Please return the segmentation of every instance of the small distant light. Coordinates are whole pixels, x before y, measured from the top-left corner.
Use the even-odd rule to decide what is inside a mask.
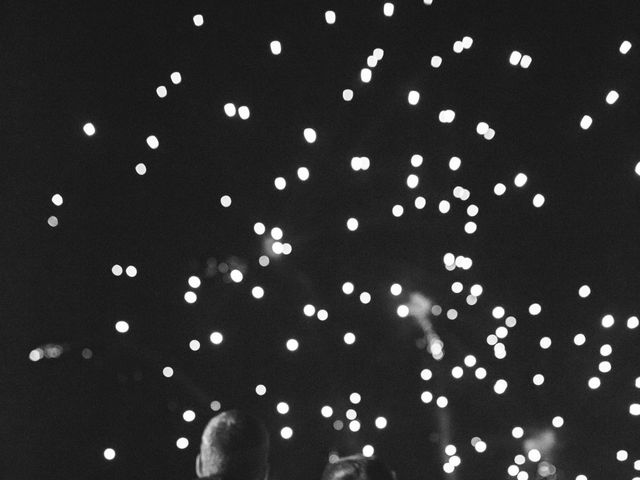
[[[315,306],[311,304],[306,304],[303,308],[303,312],[305,316],[310,317],[314,316],[316,311]]]
[[[514,427],[512,430],[512,436],[517,439],[518,439],[522,438],[524,434],[524,430],[520,427]]]
[[[584,130],[588,129],[592,125],[593,121],[591,117],[588,115],[584,115],[581,120],[580,123],[580,127]]]
[[[287,427],[282,428],[280,432],[281,437],[286,440],[290,439],[293,435],[293,431],[292,428],[291,428],[287,426]]]
[[[439,68],[442,64],[442,57],[435,55],[437,56],[432,56],[431,61],[431,66],[434,68]]]
[[[29,354],[29,359],[34,362],[36,362],[44,358],[44,353],[43,349],[39,348],[35,349],[33,349]]]
[[[586,338],[584,334],[580,333],[575,335],[573,341],[575,345],[580,346],[584,345],[585,341],[586,343]]]
[[[414,202],[415,208],[420,210],[424,208],[426,205],[426,199],[423,197],[421,196],[417,196]]]
[[[605,344],[601,346],[600,351],[600,355],[605,356],[605,357],[611,355],[612,351],[612,347],[608,344]]]
[[[477,442],[474,447],[475,449],[478,453],[482,453],[486,451],[487,448],[487,444],[483,441],[481,440]]]
[[[182,79],[181,74],[178,72],[173,72],[172,74],[171,72],[170,78],[173,84],[177,85],[181,83]]]
[[[521,68],[526,69],[530,66],[532,62],[532,58],[528,55],[523,55],[521,60],[520,63]]]
[[[394,11],[394,4],[390,2],[388,2],[384,4],[383,8],[383,12],[385,16],[390,17],[393,15]]]
[[[168,92],[166,87],[164,86],[160,86],[156,88],[156,93],[159,98],[164,98],[166,97]]]
[[[634,403],[629,406],[629,413],[634,416],[636,416],[640,415],[640,404],[636,403]]]
[[[362,292],[359,297],[361,303],[365,304],[369,304],[371,300],[371,295],[367,292]]]
[[[162,372],[164,377],[169,378],[173,377],[174,371],[171,367],[167,366],[163,368]]]
[[[317,138],[317,134],[315,130],[312,128],[305,128],[303,131],[303,135],[306,141],[311,144],[315,142]]]
[[[137,269],[135,266],[131,265],[130,265],[126,268],[125,272],[127,275],[128,276],[132,278],[136,276],[137,274]]]
[[[459,366],[456,366],[452,368],[451,373],[452,377],[456,379],[461,379],[464,373],[463,369]]]
[[[375,48],[373,52],[374,57],[379,61],[383,59],[384,54],[384,50],[381,48]]]
[[[448,400],[447,397],[443,396],[439,396],[436,400],[436,405],[440,408],[446,408],[448,404]]]
[[[510,55],[509,59],[509,63],[514,66],[517,66],[520,62],[522,58],[522,54],[521,53],[517,51],[513,51]]]
[[[186,437],[180,437],[182,438],[178,438],[176,442],[176,445],[178,449],[185,449],[188,447],[189,443],[188,439],[184,438]]]
[[[328,318],[328,313],[326,310],[322,309],[320,310],[318,310],[317,315],[318,320],[322,321],[326,321]]]
[[[476,132],[480,135],[485,135],[489,129],[489,125],[485,122],[479,122],[476,127]]]
[[[472,234],[476,232],[477,230],[477,225],[475,222],[471,221],[465,224],[464,229],[467,234]]]
[[[54,194],[51,199],[52,203],[56,206],[61,206],[63,203],[63,197],[59,194]]]
[[[616,459],[621,462],[626,461],[628,458],[628,452],[625,450],[618,450],[616,454]]]
[[[610,105],[614,104],[619,98],[619,95],[617,91],[613,90],[611,90],[607,95],[605,101]]]
[[[331,24],[329,25],[335,24],[336,20],[336,13],[334,12],[335,11],[329,10],[325,12],[325,20],[327,24]]]
[[[446,200],[443,200],[439,202],[439,206],[438,206],[440,213],[445,214],[449,212],[451,207],[450,202]]]
[[[625,40],[621,43],[621,44],[619,48],[620,53],[623,54],[627,54],[630,50],[632,46],[632,45],[629,41]]]
[[[232,103],[226,103],[224,106],[224,110],[225,114],[229,117],[231,117],[235,116],[236,112],[236,106]]]
[[[197,14],[193,16],[193,22],[196,27],[199,27],[203,25],[204,21],[204,19],[202,15],[201,14]]]
[[[362,452],[363,456],[367,457],[371,457],[374,455],[375,451],[373,446],[369,445],[365,445],[364,447],[363,445]]]
[[[255,223],[253,228],[255,233],[258,235],[262,235],[266,232],[266,228],[264,224],[260,222],[256,222],[258,223]]]
[[[104,450],[103,454],[105,459],[109,461],[110,461],[116,458],[116,454],[115,450],[111,448],[108,448]]]
[[[343,100],[349,102],[353,99],[354,95],[354,94],[353,90],[349,89],[345,89],[342,93]]]
[[[250,111],[249,107],[245,106],[240,106],[238,109],[238,113],[239,117],[243,120],[247,120],[250,116]]]
[[[519,465],[523,465],[526,461],[526,457],[524,457],[524,455],[519,454],[515,456],[514,461],[515,463]]]
[[[325,418],[330,418],[333,414],[333,409],[329,406],[323,406],[321,409],[321,415]]]
[[[406,305],[401,305],[397,307],[397,315],[402,318],[404,318],[408,316],[409,314],[409,307]]]
[[[142,176],[146,174],[147,170],[147,168],[144,163],[139,163],[135,166],[135,170],[138,175]]]
[[[515,176],[514,181],[514,185],[519,188],[524,186],[526,183],[528,179],[526,174],[522,173],[519,173]]]
[[[424,391],[421,395],[421,401],[426,404],[429,404],[433,399],[433,395],[432,393],[428,391]]]
[[[418,186],[419,182],[419,178],[416,174],[411,174],[407,177],[406,182],[407,186],[411,189],[415,189]]]
[[[447,109],[448,110],[444,110],[440,111],[439,116],[439,121],[442,123],[451,123],[454,121],[455,117],[455,113],[453,110]]]
[[[360,393],[354,392],[350,394],[349,399],[352,404],[359,404],[361,401],[361,395],[359,394]]]
[[[589,388],[594,390],[600,387],[601,385],[601,380],[597,377],[592,377],[588,380],[588,384]]]
[[[356,340],[356,336],[351,332],[347,332],[344,336],[343,339],[344,343],[348,345],[350,345],[354,344]]]
[[[190,276],[188,280],[188,283],[191,288],[199,288],[201,285],[201,281],[199,277],[197,276]]]
[[[549,337],[544,337],[542,338],[541,338],[539,343],[541,348],[543,349],[547,349],[551,347],[552,341]]]
[[[224,195],[220,198],[220,202],[223,207],[226,208],[230,207],[232,203],[232,200],[230,196],[228,195]]]
[[[156,136],[155,135],[151,135],[147,137],[146,142],[148,146],[152,149],[157,149],[159,146],[159,142]]]
[[[93,124],[89,122],[84,125],[83,128],[84,133],[88,136],[93,136],[96,132],[96,130]]]
[[[410,160],[411,165],[416,168],[420,167],[422,165],[423,161],[424,160],[422,155],[418,154],[413,154]]]
[[[387,424],[387,419],[384,417],[380,416],[375,419],[375,424],[376,428],[381,429],[382,429],[386,428]]]
[[[261,384],[260,384],[256,386],[255,391],[258,396],[263,396],[266,394],[267,390],[265,385]]]
[[[627,318],[627,328],[630,329],[636,329],[640,324],[638,317],[634,316]]]
[[[283,177],[278,177],[274,179],[274,185],[277,190],[281,191],[285,189],[287,184],[286,179]]]
[[[484,138],[487,140],[492,140],[495,136],[495,130],[491,128],[489,128],[487,132],[484,134]]]
[[[210,338],[210,342],[215,345],[218,345],[222,343],[224,338],[223,339],[223,335],[219,332],[215,331],[211,333]]]
[[[411,90],[408,95],[408,103],[411,105],[417,105],[420,99],[420,93],[414,90]]]
[[[299,167],[297,170],[297,174],[298,178],[302,181],[306,181],[309,179],[310,175],[308,168],[304,167]]]
[[[295,339],[292,338],[292,339],[287,340],[286,345],[287,350],[291,351],[292,352],[296,351],[299,347],[299,342]]]
[[[197,295],[195,292],[191,291],[187,291],[184,295],[184,299],[187,303],[192,304],[196,302],[197,300]]]
[[[600,361],[598,368],[601,373],[608,373],[611,371],[612,367],[611,363],[608,361],[602,361],[601,363]]]
[[[117,322],[116,321],[115,327],[116,331],[120,333],[127,333],[129,330],[129,324],[125,321],[121,320]]]
[[[420,375],[421,377],[424,381],[428,381],[432,378],[433,374],[431,370],[426,368],[422,370]]]
[[[358,420],[354,420],[349,422],[349,429],[353,432],[357,432],[360,430],[361,426],[360,422]]]
[[[539,462],[541,459],[541,454],[539,450],[534,448],[529,451],[527,455],[530,461],[535,462]]]
[[[285,402],[279,402],[276,407],[277,412],[283,415],[288,413],[290,409],[289,405]]]
[[[453,50],[454,52],[459,54],[460,53],[464,50],[463,43],[460,41],[455,41],[453,46]]]
[[[457,171],[461,166],[461,159],[458,157],[454,156],[450,158],[449,162],[449,166],[450,170],[455,171]]]
[[[613,316],[609,314],[606,314],[601,320],[601,324],[603,328],[609,328],[613,326],[615,322],[615,320]]]
[[[448,456],[452,456],[456,454],[457,450],[458,449],[454,446],[456,445],[448,444],[450,445],[446,445],[444,450],[446,455]]]
[[[352,282],[344,282],[342,286],[342,290],[344,294],[349,295],[353,293],[355,288]]]
[[[504,379],[500,379],[495,382],[493,389],[494,387],[494,392],[499,395],[501,395],[506,392],[508,385],[508,384]]]
[[[532,202],[534,206],[534,207],[539,208],[543,206],[545,202],[545,197],[541,194],[537,193],[533,198]]]
[[[512,328],[516,326],[517,322],[517,321],[514,316],[510,316],[505,320],[505,324],[508,328]]]
[[[544,383],[545,379],[543,375],[541,374],[535,374],[532,380],[535,386],[540,386]]]
[[[516,465],[510,465],[507,470],[508,475],[515,477],[519,472],[520,471],[518,466]]]
[[[260,266],[265,267],[269,265],[270,264],[270,260],[268,256],[264,255],[263,255],[259,257],[259,262]]]
[[[272,54],[274,55],[278,55],[282,52],[282,47],[280,42],[276,40],[270,42],[270,49]]]
[[[552,420],[552,425],[556,428],[560,428],[564,425],[564,421],[563,417],[559,416],[555,416]]]
[[[400,205],[396,205],[392,208],[392,212],[393,216],[397,218],[403,215],[404,211],[404,208]]]
[[[368,83],[371,81],[372,75],[372,71],[368,68],[363,68],[360,73],[360,77],[362,82],[364,83]]]
[[[200,349],[200,345],[201,346],[199,341],[194,339],[189,342],[189,348],[193,351],[197,351]]]
[[[259,286],[256,286],[252,288],[252,296],[256,299],[260,299],[264,297],[264,290],[263,288]]]
[[[59,225],[58,218],[55,216],[50,216],[47,221],[48,225],[52,227],[55,227]]]
[[[196,416],[195,412],[191,410],[187,410],[183,412],[183,420],[187,422],[192,422],[194,419],[195,421]]]
[[[238,283],[242,282],[243,278],[243,275],[241,271],[237,269],[235,269],[230,272],[230,277],[233,282]]]
[[[122,275],[123,271],[123,269],[120,265],[116,264],[114,264],[111,270],[113,275],[115,276],[119,276]]]
[[[497,183],[494,187],[494,194],[498,196],[502,196],[506,191],[506,187],[505,185],[501,183]]]
[[[353,231],[357,230],[359,224],[357,219],[352,217],[347,220],[346,225],[349,231]]]
[[[505,310],[504,308],[500,306],[495,306],[492,311],[492,315],[495,319],[499,319],[503,318],[505,314]]]

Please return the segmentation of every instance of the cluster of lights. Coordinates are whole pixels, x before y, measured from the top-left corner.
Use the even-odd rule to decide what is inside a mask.
[[[181,84],[182,78],[181,73],[176,71],[171,73],[170,78],[171,82],[175,85]],[[168,89],[163,85],[156,87],[156,95],[160,98],[165,98],[168,93]],[[197,15],[194,19],[195,24],[196,19]],[[198,16],[201,18],[202,20],[202,16]]]
[[[453,47],[453,51],[458,54],[463,52],[465,50],[470,49],[473,44],[473,40],[470,36],[465,36],[462,40],[458,40],[454,42]]]
[[[509,63],[514,66],[519,66],[524,69],[528,69],[532,62],[532,58],[530,56],[514,50],[509,57]]]
[[[224,113],[230,118],[234,117],[237,114],[240,119],[245,120],[249,119],[250,115],[250,108],[244,105],[237,107],[234,103],[228,102],[223,107]]]
[[[125,270],[123,267],[117,264],[115,264],[114,266],[113,264],[111,271],[114,276],[121,276],[124,272],[128,277],[132,278],[136,276],[137,274],[137,269],[135,266],[131,265],[127,266]]]

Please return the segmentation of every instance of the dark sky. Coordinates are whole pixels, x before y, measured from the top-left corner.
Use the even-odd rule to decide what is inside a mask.
[[[626,318],[639,313],[640,178],[633,171],[640,158],[640,111],[638,45],[639,2],[448,0],[395,2],[395,14],[388,19],[378,1],[135,1],[69,1],[25,2],[8,0],[0,8],[0,193],[4,226],[0,239],[0,317],[5,345],[0,366],[0,478],[189,478],[211,400],[251,411],[265,418],[273,436],[273,472],[276,479],[317,478],[331,451],[350,455],[369,443],[397,470],[399,480],[443,478],[438,407],[419,401],[423,389],[448,396],[452,439],[463,462],[455,473],[457,479],[507,478],[506,469],[524,446],[510,435],[514,425],[525,427],[525,439],[537,439],[557,414],[566,420],[544,458],[557,466],[559,479],[633,476],[633,461],[640,459],[638,418],[628,415],[629,403],[640,402],[638,331],[625,328]],[[445,310],[456,308],[459,318],[433,317],[434,327],[445,343],[445,358],[438,363],[415,346],[422,333],[410,319],[397,318],[396,307],[417,291]],[[256,221],[282,228],[294,252],[258,266],[265,245],[252,229]],[[360,432],[336,431],[318,412],[327,403],[342,420],[350,392],[361,392]],[[490,315],[497,304],[519,320],[505,340],[508,356],[498,361],[484,339],[505,322]],[[468,367],[460,381],[449,374],[470,353],[490,372],[486,381],[477,381]],[[65,347],[61,358],[30,362],[29,351],[51,342]],[[447,251],[473,258],[473,268],[448,272],[441,261]],[[368,85],[358,76],[375,47],[385,51]],[[367,306],[340,291],[347,279],[374,298]],[[612,344],[612,373],[598,373],[600,344]],[[222,108],[228,102],[251,107],[250,119],[228,118]],[[203,278],[195,305],[183,301],[191,274]],[[244,281],[234,285],[216,266],[224,262],[244,271]],[[468,204],[480,208],[475,234],[464,233]],[[302,315],[305,303],[329,310],[326,323]],[[513,49],[533,57],[528,70],[508,64]],[[364,173],[350,170],[353,156],[369,156],[372,167]],[[464,303],[469,287],[478,282],[485,289],[475,306]],[[111,275],[113,264],[137,267],[136,278]],[[475,132],[477,122],[486,121],[497,133],[489,142]],[[466,35],[473,37],[472,48],[456,55],[451,46]],[[508,393],[498,397],[491,388],[499,377],[509,380]],[[469,442],[476,435],[488,443],[488,452],[479,455]],[[453,198],[452,189],[460,184],[472,194],[466,202]],[[307,126],[317,130],[318,142],[308,145],[301,133]],[[207,339],[213,330],[224,332],[224,344],[214,347]],[[608,312],[617,320],[613,328],[603,330],[599,320]],[[372,424],[378,414],[387,417],[390,426],[379,432]],[[439,123],[440,110],[455,110],[454,123]],[[283,417],[274,410],[277,402],[288,401],[292,411]],[[521,171],[529,177],[524,188],[514,188],[513,179]],[[422,93],[418,106],[406,103],[409,89]],[[585,113],[594,118],[592,128],[583,131],[578,124]],[[453,155],[462,158],[462,169],[452,172],[447,164]],[[300,165],[312,172],[307,183],[295,178]],[[591,392],[586,380],[600,375],[603,386]],[[284,342],[295,336],[301,349],[288,353]],[[435,371],[431,384],[418,376],[425,366]],[[526,309],[533,302],[542,304],[542,314],[532,317]],[[132,327],[124,336],[113,329],[119,319]],[[405,287],[400,298],[388,294],[394,281]],[[278,436],[285,424],[295,429],[291,441]],[[411,172],[421,179],[413,191],[404,182]],[[269,42],[282,41],[282,55],[271,55]],[[353,347],[341,341],[347,330],[358,335]],[[611,89],[621,94],[614,106],[603,100]],[[360,220],[356,233],[344,227],[349,216]],[[578,331],[588,336],[581,349],[571,341]],[[328,8],[338,14],[335,26],[323,21]],[[254,284],[266,289],[262,301],[251,297]],[[437,211],[442,198],[453,204],[446,216]],[[156,134],[161,147],[151,150],[144,139]],[[285,176],[288,188],[277,192],[273,179]],[[412,206],[417,194],[427,198],[424,211]],[[197,421],[184,423],[182,411],[194,409]],[[531,205],[536,192],[546,196],[542,209]],[[98,133],[88,138],[81,127],[91,121]],[[617,50],[624,39],[634,45],[626,56]],[[102,457],[107,446],[118,452],[112,463]],[[504,197],[492,193],[497,182],[508,185]],[[586,283],[593,292],[584,300],[576,292]],[[453,281],[463,282],[465,294],[451,293]],[[175,448],[177,437],[191,441],[186,451]],[[406,208],[400,219],[390,214],[395,203]],[[530,383],[534,373],[545,374],[544,386]],[[433,54],[444,58],[440,69],[429,66]],[[542,336],[553,339],[549,351],[538,347]],[[342,101],[344,88],[354,89],[354,101]],[[196,29],[191,17],[202,13],[205,25]],[[409,160],[417,152],[425,160],[414,169]],[[160,373],[167,364],[177,373],[169,380]],[[263,382],[269,393],[259,398],[253,389]],[[615,454],[628,449],[630,461],[617,462]],[[191,338],[203,343],[198,353],[188,349]],[[180,71],[183,82],[174,86],[168,76]],[[224,209],[219,198],[228,193],[234,202]],[[169,90],[160,100],[154,90],[162,84]],[[141,161],[148,169],[143,177],[133,169]],[[61,207],[50,202],[56,192],[64,197]],[[60,221],[55,229],[46,224],[52,214]],[[85,347],[94,353],[89,361],[80,355]],[[534,479],[535,464],[524,466]]]

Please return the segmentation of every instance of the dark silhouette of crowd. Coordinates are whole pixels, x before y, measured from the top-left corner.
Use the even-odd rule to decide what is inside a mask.
[[[263,422],[257,418],[238,410],[230,410],[214,416],[208,423],[204,430],[201,441],[200,452],[196,460],[196,473],[199,479],[216,480],[269,480],[269,434]],[[321,480],[395,480],[395,475],[382,461],[375,457],[366,457],[362,455],[352,455],[328,462],[322,474]]]

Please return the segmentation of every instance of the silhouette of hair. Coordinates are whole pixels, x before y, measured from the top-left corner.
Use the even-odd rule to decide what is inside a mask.
[[[352,455],[354,456],[344,457],[333,463],[329,463],[325,468],[321,480],[395,480],[395,476],[392,472],[382,461],[375,457],[365,457],[361,455]]]
[[[264,480],[268,467],[269,436],[263,422],[252,416],[237,410],[230,410],[217,415],[210,420],[203,432],[198,463],[198,476],[203,477],[216,475],[237,480]]]

